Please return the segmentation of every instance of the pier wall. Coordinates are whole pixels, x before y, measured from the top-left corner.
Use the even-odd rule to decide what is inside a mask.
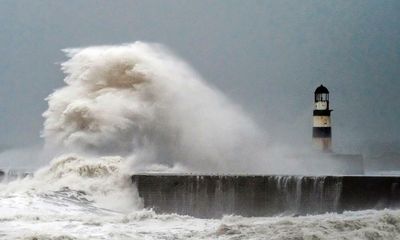
[[[132,175],[132,180],[136,185],[140,196],[143,200],[145,207],[152,208],[159,213],[175,213],[204,218],[218,218],[224,215],[233,214],[245,216],[303,215],[308,214],[316,214],[328,212],[339,212],[350,210],[393,208],[400,206],[400,177],[360,176],[320,176],[316,177],[306,176],[236,176],[196,175],[170,175],[148,174]]]

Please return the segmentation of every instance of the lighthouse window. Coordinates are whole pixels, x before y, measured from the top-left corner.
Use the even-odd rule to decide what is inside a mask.
[[[316,96],[316,100],[319,101],[328,101],[329,99],[329,95],[327,94],[319,94]]]

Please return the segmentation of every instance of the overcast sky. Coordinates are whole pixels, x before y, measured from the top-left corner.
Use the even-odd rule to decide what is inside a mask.
[[[322,82],[331,92],[331,105],[333,109],[333,127],[334,147],[341,151],[351,151],[366,141],[393,142],[400,140],[400,12],[400,0],[320,1],[203,1],[70,1],[25,1],[3,0],[0,4],[0,112],[0,144],[15,146],[39,143],[43,119],[41,115],[48,106],[43,99],[55,89],[63,85],[63,77],[58,64],[66,59],[60,49],[72,47],[133,42],[138,40],[162,43],[174,51],[191,65],[210,83],[218,88],[244,109],[270,134],[271,138],[286,141],[309,141],[311,136],[313,90]]]

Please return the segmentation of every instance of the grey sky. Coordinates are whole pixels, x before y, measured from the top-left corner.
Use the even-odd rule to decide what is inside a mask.
[[[2,0],[0,6],[0,80],[1,84],[0,93],[0,143],[8,145],[30,145],[41,141],[39,137],[42,124],[41,113],[48,107],[44,98],[56,88],[63,85],[63,77],[57,64],[66,59],[60,49],[79,46],[126,43],[138,40],[162,43],[169,47],[188,62],[209,82],[217,87],[245,110],[276,139],[295,141],[310,140],[311,132],[311,113],[314,88],[323,83],[332,93],[334,146],[341,151],[351,151],[368,140],[389,142],[400,141],[400,102],[398,93],[400,89],[400,0],[370,1],[305,1],[148,1],[11,1]]]

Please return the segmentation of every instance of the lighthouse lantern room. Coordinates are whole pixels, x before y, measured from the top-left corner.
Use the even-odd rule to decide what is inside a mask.
[[[332,111],[329,107],[329,91],[325,86],[321,85],[317,87],[314,93],[314,100],[313,123],[313,141],[316,149],[325,152],[332,152],[331,145],[332,141],[331,140],[331,120],[330,116]]]

